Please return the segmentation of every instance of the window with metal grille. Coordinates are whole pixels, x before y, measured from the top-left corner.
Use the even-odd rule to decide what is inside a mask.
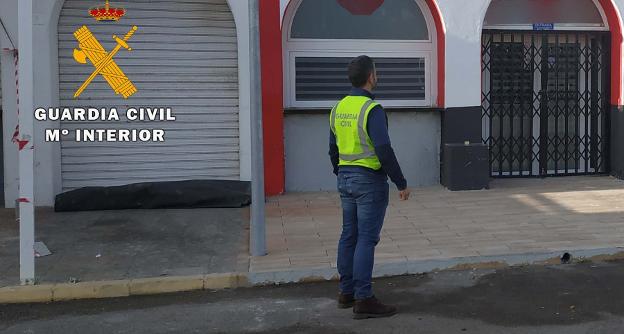
[[[351,86],[347,77],[347,66],[352,58],[346,57],[296,57],[295,63],[296,73],[295,93],[297,101],[313,101],[336,100],[343,98],[349,91]],[[378,85],[375,91],[376,99],[385,100],[425,100],[425,58],[375,58],[378,80]]]
[[[387,107],[419,107],[432,106],[436,98],[437,79],[433,70],[437,67],[435,29],[432,16],[424,0],[398,0],[381,2],[364,13],[357,12],[340,0],[293,0],[284,18],[284,92],[286,108],[310,108],[314,109],[330,107],[350,92],[347,67],[350,61],[360,55],[368,55],[375,61],[379,85],[374,92],[378,101]]]

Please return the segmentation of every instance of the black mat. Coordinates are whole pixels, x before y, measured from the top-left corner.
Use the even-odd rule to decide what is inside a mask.
[[[59,194],[55,199],[55,212],[72,211],[139,209],[188,208],[236,208],[251,204],[251,189],[250,182],[236,181],[206,180],[189,180],[187,181],[155,182],[139,183],[121,186],[101,187],[85,187]]]

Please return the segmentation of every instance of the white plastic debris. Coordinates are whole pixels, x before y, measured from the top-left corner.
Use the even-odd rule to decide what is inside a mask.
[[[52,254],[51,252],[46,245],[42,242],[39,241],[34,243],[34,247],[35,257],[42,257],[47,256]]]

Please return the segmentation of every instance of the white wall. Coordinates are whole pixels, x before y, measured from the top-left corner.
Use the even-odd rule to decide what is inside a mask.
[[[481,33],[483,19],[490,1],[486,0],[437,0],[438,4],[446,26],[445,70],[446,74],[445,85],[445,108],[457,107],[476,106],[481,105]]]
[[[58,13],[60,13],[60,3],[53,1],[35,1],[34,5],[33,32],[33,38],[35,47],[34,66],[35,75],[34,100],[35,107],[54,107],[59,105],[58,86],[58,42],[57,31]],[[54,196],[61,190],[60,143],[47,143],[43,141],[46,128],[59,128],[61,123],[52,121],[35,121],[35,204],[39,206],[54,206]]]
[[[33,20],[34,56],[35,83],[34,90],[34,106],[58,106],[58,87],[56,57],[56,22],[53,14],[55,6],[54,1],[35,1],[33,10],[34,14]],[[10,141],[17,122],[17,116],[15,100],[15,85],[13,59],[9,54],[3,53],[2,57],[3,95],[4,122],[3,126],[4,134],[5,194],[5,207],[14,207],[14,202],[18,195],[18,189],[19,177],[18,172],[17,147]],[[35,204],[41,206],[53,206],[55,191],[60,188],[60,144],[43,143],[42,137],[45,128],[59,126],[54,122],[39,122],[35,121],[34,126],[35,155],[34,159],[35,169]],[[4,18],[5,14],[10,16],[9,22],[16,17],[17,0],[4,0],[0,6],[0,12]],[[20,110],[20,112],[33,112],[26,110]]]
[[[17,46],[17,33],[18,29],[17,22],[17,0],[4,0],[0,2],[0,18],[4,24],[10,37]],[[3,48],[9,48],[11,47],[9,42],[6,38],[5,33],[0,26],[0,46]]]
[[[446,26],[446,76],[445,85],[446,107],[477,106],[481,105],[481,37],[482,25],[490,0],[437,0]],[[613,0],[620,13],[624,10],[624,0]]]
[[[35,1],[33,10],[34,14],[33,20],[34,68],[35,72],[34,101],[35,106],[58,106],[58,67],[56,63],[57,51],[56,23],[58,19],[58,4],[54,1]],[[10,141],[17,122],[16,91],[14,73],[14,60],[10,53],[2,52],[2,74],[3,104],[4,159],[5,207],[14,207],[15,200],[18,196],[19,175],[18,170],[18,153],[16,145]],[[42,139],[45,128],[58,127],[58,122],[41,122],[35,121],[34,128],[35,154],[34,158],[35,170],[35,204],[41,206],[52,206],[54,202],[54,196],[60,188],[60,144],[44,143]],[[17,40],[17,0],[3,0],[0,4],[0,14],[15,44]],[[9,47],[5,38],[0,37],[1,48]],[[32,112],[24,109],[19,112]]]
[[[481,104],[480,65],[481,61],[481,30],[482,22],[490,0],[437,0],[445,25],[446,33],[446,44],[445,67],[446,74],[445,87],[445,107],[454,107],[477,106]],[[287,9],[292,0],[280,0],[282,23]]]
[[[3,132],[3,153],[4,173],[5,207],[15,207],[15,200],[18,196],[18,176],[17,163],[18,155],[17,146],[11,142],[12,135],[17,124],[15,74],[14,59],[12,53],[4,50],[5,48],[10,49],[13,47],[2,29],[0,27],[0,56],[1,76],[0,80],[2,92]],[[0,2],[0,17],[12,40],[16,47],[18,42],[17,25],[17,0],[4,0]]]
[[[477,106],[481,105],[481,37],[482,25],[490,0],[436,0],[445,24],[446,34],[445,70],[446,74],[445,83],[445,107],[454,107]],[[280,5],[282,12],[282,20],[288,5],[293,0],[280,0]],[[612,0],[619,9],[620,13],[624,10],[624,0]]]
[[[240,178],[244,181],[251,181],[251,124],[250,101],[251,87],[250,77],[249,16],[249,1],[228,0],[229,5],[234,17],[237,30],[238,47],[239,91],[239,130],[240,150],[239,154],[240,158]]]
[[[54,107],[59,105],[58,68],[58,47],[57,26],[60,13],[64,0],[34,1],[34,30],[33,28],[35,50],[34,69],[36,74],[34,91],[36,107]],[[249,18],[248,1],[228,0],[236,23],[238,35],[239,78],[240,86],[239,96],[240,112],[240,152],[241,180],[250,180],[251,174],[250,96],[249,73]],[[35,204],[39,206],[53,206],[55,195],[61,192],[61,180],[60,143],[43,143],[43,134],[46,128],[59,128],[59,122],[37,122],[35,124]],[[2,53],[2,77],[4,119],[5,203],[6,207],[14,207],[14,202],[18,195],[17,150],[10,140],[17,121],[15,102],[15,88],[13,74],[12,56]],[[17,41],[17,0],[1,0],[0,5],[0,16],[10,32],[16,36],[10,36]],[[0,37],[0,43],[5,47],[2,33]]]
[[[480,67],[481,47],[481,25],[490,0],[437,0],[446,26],[446,68],[445,93],[446,107],[477,106],[481,103]],[[56,28],[61,7],[64,0],[35,1],[34,36],[35,48],[35,106],[58,106],[58,86],[57,45]],[[238,33],[239,54],[241,169],[241,180],[249,180],[251,173],[250,104],[249,65],[248,2],[240,0],[228,0],[235,19]],[[18,179],[17,170],[17,148],[10,140],[17,121],[15,98],[14,72],[12,55],[3,51],[0,57],[2,69],[4,150],[5,184],[5,206],[13,207],[17,192]],[[53,206],[54,195],[60,192],[60,144],[43,143],[40,135],[35,137],[35,174],[37,178],[35,185],[35,200],[37,205]],[[17,40],[17,0],[1,0],[0,5],[0,15],[15,44]],[[36,122],[35,127],[35,134],[42,134],[45,128],[60,126],[54,122],[46,123]],[[10,47],[4,33],[0,31],[0,48]],[[280,0],[282,19],[290,0]],[[619,9],[620,13],[624,10],[624,0],[612,0]]]

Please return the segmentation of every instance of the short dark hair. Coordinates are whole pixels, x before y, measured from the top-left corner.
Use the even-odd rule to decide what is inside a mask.
[[[360,88],[364,86],[367,82],[370,76],[373,72],[375,68],[374,61],[369,57],[365,55],[361,55],[353,59],[350,63],[348,67],[348,73],[349,79],[351,83],[354,87]]]

